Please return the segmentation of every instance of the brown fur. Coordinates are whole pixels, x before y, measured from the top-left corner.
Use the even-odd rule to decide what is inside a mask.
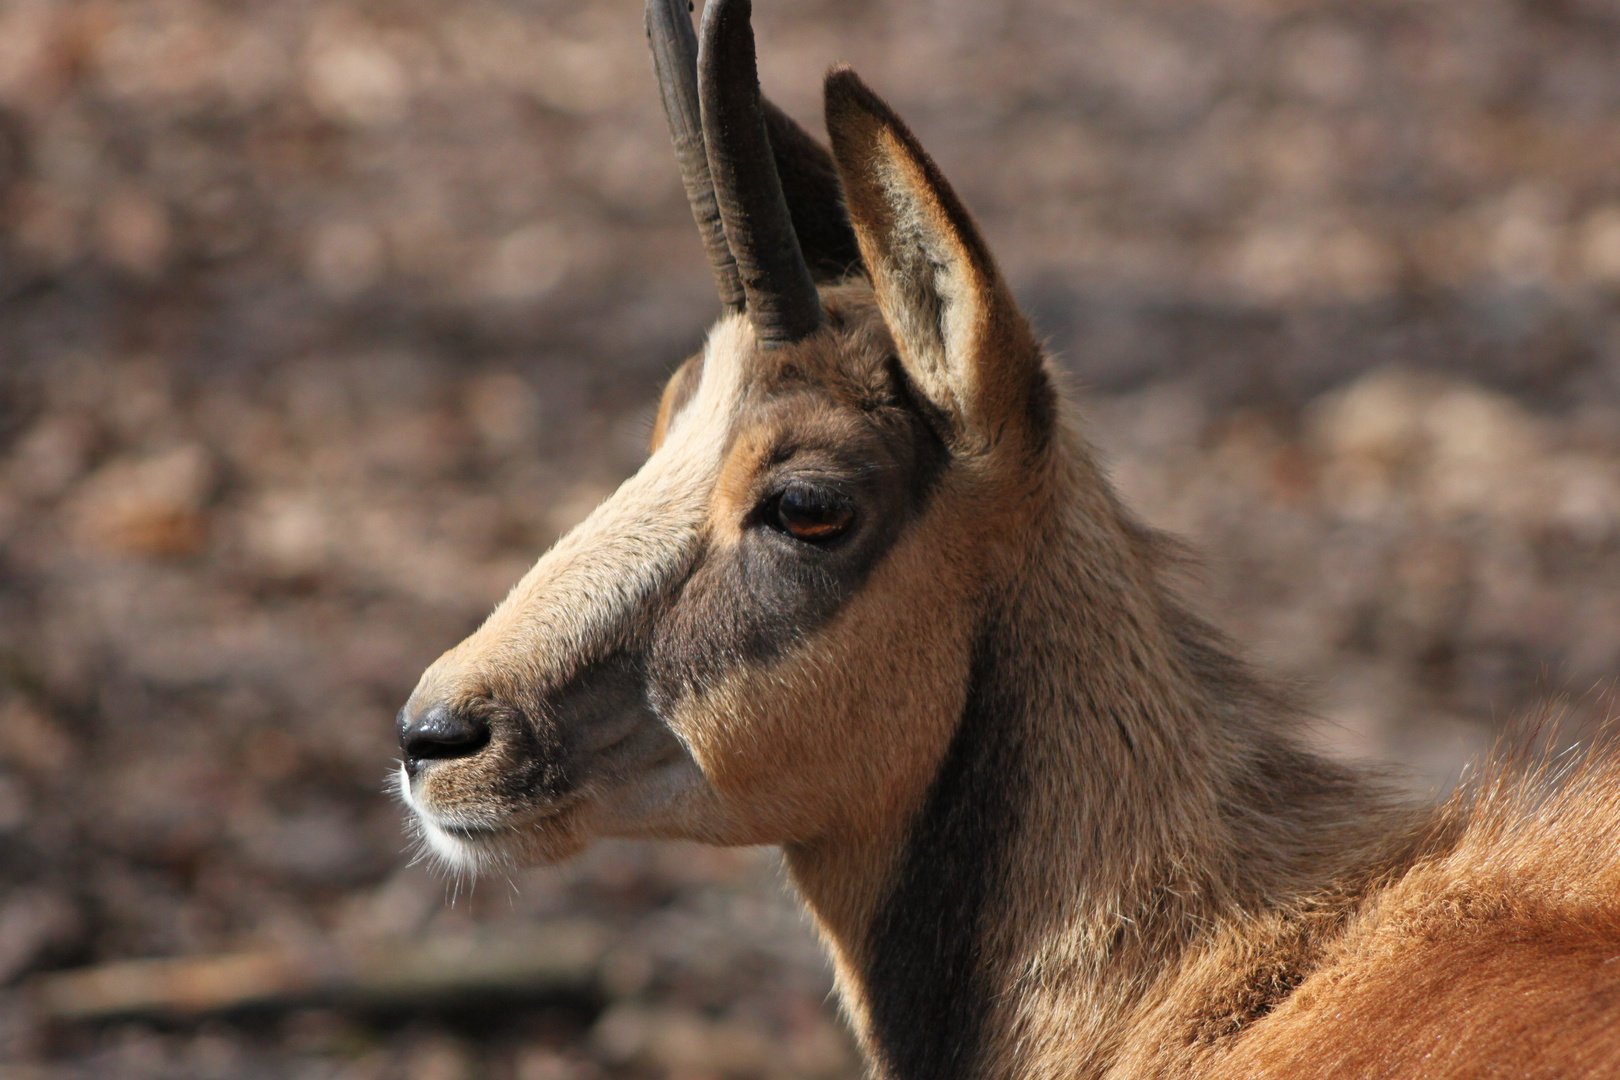
[[[535,566],[484,626],[425,673],[404,721],[437,707],[489,719],[490,744],[473,755],[425,763],[402,786],[439,852],[463,866],[561,857],[602,834],[777,844],[834,957],[840,993],[877,1076],[897,1080],[1105,1077],[1596,1076],[1620,1071],[1620,773],[1609,756],[1593,756],[1560,788],[1541,769],[1494,776],[1437,812],[1403,808],[1365,777],[1300,748],[1298,711],[1177,600],[1180,551],[1120,506],[971,218],[907,128],[849,71],[834,71],[827,85],[829,134],[865,276],[822,288],[825,325],[800,343],[762,349],[743,318],[725,318],[665,391],[646,468]],[[773,500],[792,483],[847,493],[858,523],[847,541],[813,550],[772,531]]]
[[[1587,757],[1564,784],[1554,785],[1546,769],[1501,769],[1442,809],[1431,826],[1447,838],[1396,880],[1365,896],[1346,928],[1326,940],[1320,959],[1293,995],[1257,1024],[1215,1074],[1223,1076],[1421,1077],[1440,1076],[1562,1077],[1620,1075],[1620,1041],[1615,1030],[1620,1011],[1620,847],[1614,843],[1620,818],[1620,789],[1611,759]]]

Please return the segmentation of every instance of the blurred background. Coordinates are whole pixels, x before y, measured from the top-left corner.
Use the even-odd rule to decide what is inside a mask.
[[[769,853],[607,844],[571,864],[457,889],[417,866],[384,781],[394,760],[392,717],[423,667],[470,629],[540,551],[639,464],[660,382],[697,344],[718,306],[679,184],[632,0],[0,0],[0,1078],[341,1077],[347,1080],[587,1080],[634,1077],[839,1080],[857,1068],[826,997],[831,980]],[[1584,723],[1603,713],[1620,657],[1620,5],[1606,0],[756,0],[765,90],[819,132],[819,79],[829,61],[850,60],[906,116],[975,211],[1027,309],[1082,391],[1094,438],[1131,503],[1206,552],[1199,604],[1261,658],[1305,686],[1321,718],[1312,738],[1339,755],[1403,762],[1412,789],[1442,792],[1510,720],[1552,699]],[[282,1007],[47,1023],[37,998],[51,972],[136,958],[387,953],[398,942],[510,939],[558,918],[596,929],[589,977],[528,996],[313,1000]]]

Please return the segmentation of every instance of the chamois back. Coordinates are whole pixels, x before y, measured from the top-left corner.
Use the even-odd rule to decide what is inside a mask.
[[[1544,1077],[1620,1075],[1620,811],[1620,759],[1603,744],[1562,765],[1556,760],[1527,764],[1519,754],[1496,759],[1437,812],[1430,828],[1435,847],[1395,880],[1371,893],[1310,974],[1273,1012],[1256,1022],[1215,1074],[1224,1077]]]

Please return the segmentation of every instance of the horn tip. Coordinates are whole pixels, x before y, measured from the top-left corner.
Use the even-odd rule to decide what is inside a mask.
[[[723,24],[749,26],[751,22],[752,5],[750,0],[706,0],[702,18],[703,24],[718,27]]]

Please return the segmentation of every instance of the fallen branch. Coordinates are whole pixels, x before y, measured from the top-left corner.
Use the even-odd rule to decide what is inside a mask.
[[[182,1017],[244,1009],[288,1007],[321,1001],[370,1008],[432,1003],[461,996],[488,994],[544,996],[593,993],[609,935],[596,923],[570,920],[519,930],[398,941],[361,948],[314,951],[272,950],[208,956],[122,961],[41,976],[31,983],[30,996],[41,1020],[80,1021],[135,1016]]]

